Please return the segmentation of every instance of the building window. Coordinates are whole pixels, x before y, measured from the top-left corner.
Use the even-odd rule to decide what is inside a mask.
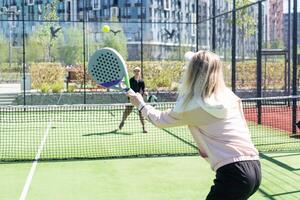
[[[117,7],[111,7],[111,17],[118,17],[119,15],[119,8]]]
[[[28,14],[29,20],[34,20],[34,10],[33,6],[29,6],[28,9]]]
[[[30,5],[34,5],[34,0],[27,0],[27,4]]]
[[[190,21],[192,22],[191,27],[192,25],[192,29],[191,33],[192,35],[196,35],[196,28],[197,26],[196,21],[196,17],[197,17],[195,13],[193,13],[192,12]]]
[[[164,6],[163,4],[165,10],[170,10],[171,6],[171,0],[164,0],[163,2]]]
[[[101,8],[101,4],[100,0],[92,0],[92,6],[93,10],[100,10]]]
[[[104,9],[104,17],[108,17],[109,16],[109,12],[108,9]]]
[[[128,8],[127,13],[128,16],[131,16],[131,10],[132,9]]]
[[[66,4],[65,8],[66,7],[65,11],[66,21],[71,21],[71,3],[72,2],[68,1],[67,0]]]
[[[178,1],[177,4],[177,9],[181,10],[182,8],[182,6],[181,1]]]

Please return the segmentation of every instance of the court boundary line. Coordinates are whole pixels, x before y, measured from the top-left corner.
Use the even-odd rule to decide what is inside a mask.
[[[28,175],[24,186],[20,197],[19,200],[25,200],[27,196],[32,180],[34,174],[37,166],[37,164],[39,160],[43,149],[47,139],[49,132],[49,131],[52,126],[52,121],[50,121],[45,131],[44,135],[42,139],[36,155],[31,167],[30,171]]]

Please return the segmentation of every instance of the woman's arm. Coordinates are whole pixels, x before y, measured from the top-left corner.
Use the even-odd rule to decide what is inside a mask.
[[[160,111],[149,105],[145,105],[141,110],[142,115],[149,121],[156,126],[160,128],[165,128],[179,126],[187,125],[187,122],[178,114],[172,111],[173,110]]]
[[[195,109],[187,111],[188,112],[181,112],[179,113],[172,110],[162,111],[160,111],[149,105],[146,105],[144,101],[142,96],[138,93],[134,93],[133,91],[129,91],[127,94],[128,98],[129,97],[132,104],[139,109],[143,116],[155,125],[160,128],[164,128],[171,127],[187,125],[195,126],[199,126],[206,125],[217,122],[221,118],[217,118],[210,114],[205,110],[200,107],[196,107]]]
[[[137,93],[131,90],[127,91],[127,95],[130,99],[131,103],[136,107],[137,107],[144,117],[151,122],[156,126],[160,128],[173,127],[178,126],[187,125],[185,121],[178,115],[170,110],[164,111],[165,112],[160,111],[149,105],[146,105],[141,94]]]

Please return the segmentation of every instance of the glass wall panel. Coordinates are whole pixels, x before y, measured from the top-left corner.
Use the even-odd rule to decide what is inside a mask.
[[[30,79],[30,90],[27,92],[26,99],[27,104],[76,104],[84,104],[84,73],[83,52],[83,23],[53,21],[43,22],[34,21],[25,23],[27,37],[26,38],[25,54],[26,56],[26,72]],[[72,98],[68,98],[67,94],[71,92],[74,93]]]
[[[143,26],[144,31],[143,44],[143,53],[144,57],[143,64],[144,78],[148,86],[149,90],[160,91],[172,90],[177,91],[181,76],[184,69],[185,64],[184,55],[187,51],[196,51],[196,24],[180,23],[148,23]]]
[[[93,98],[96,92],[114,92],[98,86],[92,80],[87,71],[89,57],[98,49],[104,47],[111,47],[117,49],[126,59],[131,77],[133,67],[140,67],[149,90],[177,90],[179,80],[185,64],[183,58],[186,51],[207,50],[213,50],[219,55],[225,65],[224,72],[227,85],[231,87],[232,22],[232,0],[194,0],[190,1],[184,0],[128,0],[124,1],[98,0],[79,1],[71,0],[36,0],[30,1],[6,1],[0,4],[0,81],[2,93],[14,93],[15,96],[11,98],[14,104],[62,104],[85,103],[104,103]],[[289,15],[288,0],[263,2],[263,9],[262,46],[263,52],[275,49],[286,53],[275,56],[262,56],[262,86],[265,91],[273,90],[286,91],[291,80],[290,44],[292,37],[292,15]],[[236,23],[236,89],[242,91],[256,90],[256,74],[258,42],[258,4],[250,0],[237,1]],[[104,25],[110,26],[110,30],[107,34],[101,30]],[[22,18],[24,10],[24,30]],[[161,78],[153,74],[163,74]],[[22,98],[26,92],[26,99]],[[216,33],[213,38],[213,29]],[[25,43],[23,49],[23,39]]]
[[[153,22],[155,23],[160,22],[173,23],[171,22],[191,23],[195,23],[196,21],[196,0],[190,0],[192,1],[186,0],[149,0],[151,1],[147,1],[143,4],[142,13],[143,13],[145,18],[143,18],[145,22]],[[133,9],[135,8],[130,8]]]
[[[236,54],[236,87],[237,89],[246,90],[256,90],[256,68],[257,62],[256,62],[258,34],[257,26],[258,24],[258,5],[253,5],[253,6],[238,10],[236,13],[236,19],[237,17],[236,24],[236,45],[237,43]],[[256,94],[254,93],[251,95],[253,96]]]
[[[211,15],[213,12],[213,8],[212,6],[214,2],[215,4],[215,15],[219,15],[232,10],[233,6],[232,5],[233,0],[210,0]]]
[[[224,71],[224,76],[226,83],[226,84],[229,88],[231,85],[231,69],[232,39],[232,15],[233,14],[229,13],[216,18],[216,46],[215,53],[217,53],[220,57],[223,63]]]

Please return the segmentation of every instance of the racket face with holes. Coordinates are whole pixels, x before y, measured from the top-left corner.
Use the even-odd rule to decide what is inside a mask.
[[[107,88],[111,88],[116,89],[122,91],[126,90],[130,88],[128,73],[127,71],[125,62],[121,55],[115,50],[111,48],[103,48],[98,50],[93,54],[89,60],[88,66],[88,70],[94,80],[100,85]],[[122,85],[122,84],[126,86],[122,86]]]

